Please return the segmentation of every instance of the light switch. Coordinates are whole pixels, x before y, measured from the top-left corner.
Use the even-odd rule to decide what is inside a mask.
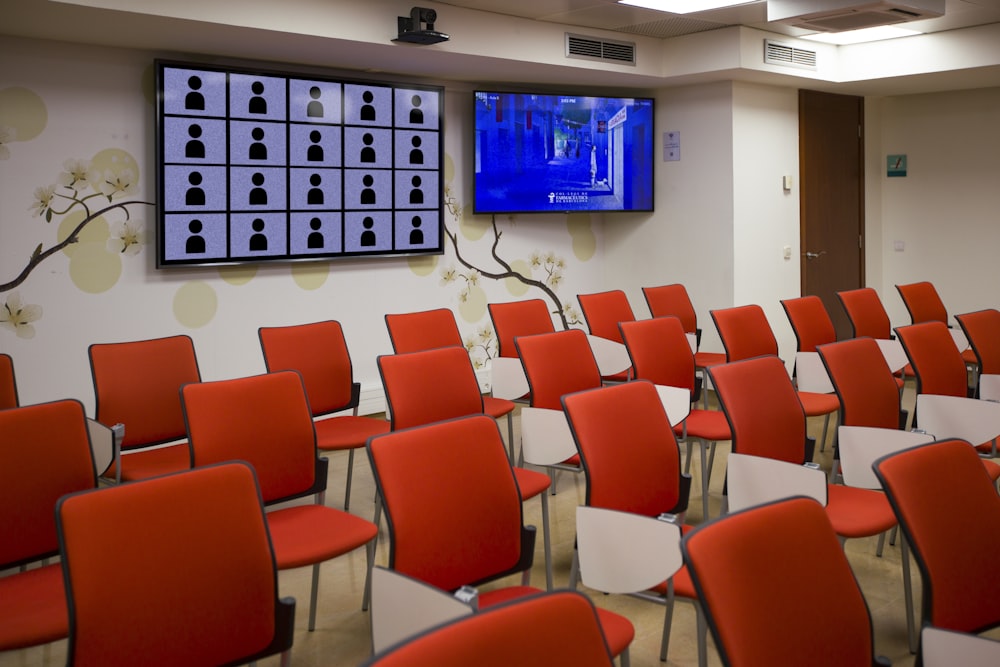
[[[783,258],[787,260],[791,259],[792,251],[792,247],[788,245],[784,245],[786,246],[783,246]]]
[[[893,242],[893,249],[897,252],[901,252],[905,250],[905,242],[901,240],[897,240]]]
[[[790,191],[792,188],[792,175],[784,175],[782,179],[782,186],[785,191]]]

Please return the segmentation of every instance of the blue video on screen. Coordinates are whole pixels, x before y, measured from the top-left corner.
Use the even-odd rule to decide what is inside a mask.
[[[644,98],[476,91],[474,139],[475,148],[474,209],[476,213],[518,213],[592,211],[653,211],[653,99]]]

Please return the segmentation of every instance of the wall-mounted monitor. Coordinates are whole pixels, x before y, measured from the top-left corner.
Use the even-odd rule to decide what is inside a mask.
[[[157,267],[443,253],[443,88],[431,86],[328,78],[313,74],[224,67],[184,62],[156,61]]]
[[[522,213],[588,211],[653,211],[653,167],[654,161],[653,100],[648,98],[606,97],[556,93],[548,94],[480,90],[475,92],[474,142],[475,146],[474,209],[476,213]]]

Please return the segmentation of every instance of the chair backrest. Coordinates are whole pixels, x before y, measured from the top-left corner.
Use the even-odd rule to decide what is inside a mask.
[[[947,324],[947,311],[934,285],[926,280],[914,283],[898,285],[895,286],[906,307],[913,323],[936,321]]]
[[[423,311],[385,315],[385,321],[393,348],[395,353],[404,353],[451,346],[462,346],[462,338],[453,312],[445,307]]]
[[[464,667],[471,665],[486,667],[505,667],[509,665],[524,667],[614,667],[593,603],[581,593],[566,590],[515,599],[441,625],[373,657],[364,663],[365,667]]]
[[[232,462],[64,497],[58,505],[58,523],[70,616],[69,665],[222,665],[285,650],[293,644],[294,600],[278,601],[276,569],[269,534],[253,472],[247,464]],[[109,594],[109,581],[122,583]]]
[[[725,349],[727,361],[736,361],[764,355],[778,355],[778,344],[763,309],[758,305],[752,304],[730,308],[714,310],[710,312]]]
[[[518,336],[555,332],[555,328],[552,316],[545,301],[541,299],[526,299],[528,300],[487,304],[498,344],[498,354],[502,357],[516,358],[518,354],[513,340]]]
[[[183,385],[201,381],[193,343],[189,336],[179,335],[163,338],[130,342],[94,344],[88,348],[96,399],[96,420],[109,427],[121,422],[125,426],[122,450],[169,442],[184,438],[186,433],[178,392]]]
[[[454,346],[401,354],[379,356],[377,361],[388,404],[392,429],[396,430],[464,416],[483,413],[483,401],[477,378],[467,351],[463,348]]]
[[[966,336],[978,360],[981,374],[1000,374],[1000,311],[992,308],[969,313],[961,314],[955,316]]]
[[[909,449],[878,460],[873,465],[899,521],[900,526],[920,568],[923,585],[923,620],[933,626],[966,632],[977,632],[1000,624],[1000,577],[982,575],[992,570],[996,554],[1000,552],[1000,497],[977,453],[966,441],[951,439]]]
[[[851,339],[819,346],[817,351],[825,366],[841,403],[840,424],[845,425],[897,429],[903,427],[899,387],[875,339],[865,337]]]
[[[635,317],[626,295],[622,290],[612,290],[604,292],[578,295],[577,298],[591,334],[603,338],[617,342],[622,342],[621,333],[618,327],[619,322],[634,321]]]
[[[630,322],[622,322],[620,326],[622,337],[628,351],[635,378],[649,381],[655,384],[685,388],[693,393],[695,389],[695,360],[682,324],[678,317],[664,316],[650,319]]]
[[[91,451],[86,418],[83,407],[77,400],[62,400],[53,402],[0,410],[0,498],[0,570],[52,556],[59,552],[54,510],[58,499],[65,494],[96,487],[96,476]]]
[[[750,455],[771,458],[798,464],[811,459],[807,439],[806,416],[784,364],[776,356],[764,356],[716,366],[708,370],[722,408],[730,425],[732,436],[732,451]]]
[[[601,386],[601,374],[585,333],[577,328],[551,333],[516,337],[515,342],[529,384],[532,407],[562,410],[561,397],[566,394]]]
[[[687,499],[681,489],[681,468],[679,450],[672,428],[654,384],[639,380],[566,395],[562,400],[567,419],[579,452],[587,480],[586,505],[618,510],[653,517],[666,513],[679,513],[685,508]]]
[[[793,299],[782,300],[781,303],[795,334],[797,342],[797,351],[804,352],[813,352],[818,345],[831,343],[837,340],[835,327],[821,299],[813,294]]]
[[[872,287],[837,292],[837,296],[844,308],[852,327],[854,337],[871,337],[877,339],[888,339],[892,337],[892,329],[890,319],[878,294]]]
[[[0,354],[0,410],[17,407],[19,403],[12,358],[7,354]]]
[[[306,324],[277,327],[262,327],[257,329],[266,367],[269,372],[284,370],[294,370],[299,372],[305,387],[313,416],[324,415],[355,407],[358,401],[360,386],[354,382],[352,365],[343,330],[339,322],[331,320]]]
[[[192,463],[195,467],[236,459],[249,462],[255,469],[264,502],[268,504],[321,492],[326,486],[326,462],[317,457],[315,430],[301,377],[296,371],[279,371],[262,375],[185,385],[181,392],[184,414],[191,442]]]
[[[868,607],[824,508],[810,498],[792,498],[725,515],[690,532],[681,543],[687,565],[724,665],[754,665],[869,666],[874,664],[872,627]]]
[[[965,363],[948,328],[943,322],[930,321],[896,328],[896,334],[905,351],[916,376],[917,386],[917,393],[925,393],[964,397],[968,395],[968,377]]]
[[[697,333],[697,315],[685,286],[679,283],[668,285],[641,288],[647,304],[653,318],[669,316],[677,317],[681,322],[686,333]]]
[[[392,432],[371,438],[368,443],[368,453],[380,497],[383,502],[390,533],[389,567],[447,591],[453,591],[463,585],[474,585],[529,568],[533,560],[534,530],[523,526],[521,498],[496,422],[488,416],[476,415]]]

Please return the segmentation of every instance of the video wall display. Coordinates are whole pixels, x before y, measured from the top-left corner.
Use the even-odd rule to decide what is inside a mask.
[[[331,258],[443,253],[443,88],[395,83],[341,80],[283,72],[235,69],[181,62],[156,61],[156,121],[158,226],[157,267]]]

